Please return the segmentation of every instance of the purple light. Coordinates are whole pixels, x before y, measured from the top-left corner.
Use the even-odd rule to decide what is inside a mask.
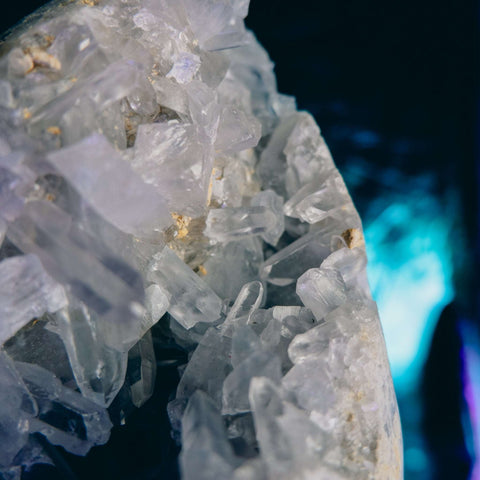
[[[477,330],[468,320],[462,320],[459,324],[463,345],[461,350],[462,366],[463,394],[468,410],[468,425],[464,422],[465,437],[473,460],[473,465],[470,476],[470,480],[480,480],[480,378],[480,343]]]

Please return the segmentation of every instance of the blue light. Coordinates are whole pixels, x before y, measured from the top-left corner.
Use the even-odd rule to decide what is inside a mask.
[[[478,331],[473,322],[463,318],[459,323],[463,346],[461,354],[462,362],[463,392],[468,410],[468,415],[463,416],[462,421],[467,447],[473,461],[473,465],[470,475],[470,480],[480,480],[480,384],[477,379],[480,378],[480,344]]]
[[[369,130],[356,130],[351,136],[352,141],[362,148],[374,148],[379,144],[381,140],[379,134],[373,131]]]
[[[390,204],[377,215],[365,215],[365,234],[369,259],[368,275],[373,294],[378,305],[397,393],[405,393],[416,388],[419,375],[427,353],[435,326],[442,309],[453,299],[454,294],[452,274],[452,254],[450,240],[453,224],[435,196],[419,189],[404,195],[392,194],[380,201]],[[380,211],[378,203],[374,210]]]
[[[411,470],[417,472],[421,472],[425,471],[428,467],[428,459],[426,453],[421,449],[413,447],[405,449],[404,455],[405,459],[405,463],[409,465]]]

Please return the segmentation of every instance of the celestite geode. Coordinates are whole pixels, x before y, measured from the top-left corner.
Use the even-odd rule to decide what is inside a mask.
[[[79,456],[108,441],[111,425],[108,408],[121,389],[124,402],[140,407],[152,394],[156,364],[150,328],[159,321],[168,340],[191,353],[168,409],[174,437],[181,443],[180,465],[183,480],[402,479],[402,444],[398,412],[378,314],[368,288],[361,222],[313,117],[296,109],[294,98],[278,94],[271,60],[243,23],[249,0],[70,0],[51,3],[7,36],[1,47],[0,70],[0,372],[0,471],[13,480],[35,462],[50,462],[35,440],[37,434]]]

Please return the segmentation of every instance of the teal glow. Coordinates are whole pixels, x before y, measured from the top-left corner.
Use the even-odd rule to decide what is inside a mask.
[[[406,195],[389,195],[379,200],[384,204],[390,199],[390,204],[384,208],[377,204],[373,208],[378,213],[365,216],[365,235],[369,260],[368,275],[374,298],[377,302],[384,332],[394,381],[398,393],[406,393],[416,388],[421,368],[425,360],[436,323],[442,310],[453,298],[452,260],[451,243],[452,222],[436,198],[421,188]]]
[[[413,447],[405,449],[404,455],[405,463],[409,465],[409,469],[416,472],[424,472],[429,466],[427,454],[421,449]]]

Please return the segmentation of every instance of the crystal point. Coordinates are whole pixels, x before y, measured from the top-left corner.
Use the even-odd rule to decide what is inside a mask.
[[[271,59],[244,23],[250,0],[54,0],[5,36],[0,55],[0,478],[17,479],[36,463],[51,463],[48,442],[79,456],[108,441],[112,424],[128,424],[135,407],[170,418],[172,432],[150,425],[172,453],[170,434],[181,449],[179,461],[181,479],[190,480],[400,480],[402,476],[402,444],[398,411],[377,311],[367,282],[365,249],[361,221],[313,116],[297,110],[295,98],[278,93]],[[169,400],[166,412],[151,400],[159,394]],[[168,372],[169,381],[156,380],[157,369]]]

